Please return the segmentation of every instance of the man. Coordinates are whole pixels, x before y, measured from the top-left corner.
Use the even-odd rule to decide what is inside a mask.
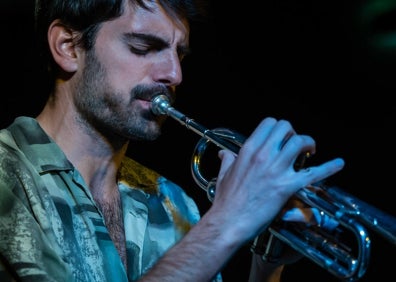
[[[216,195],[210,209],[200,218],[196,205],[179,186],[153,171],[126,157],[125,153],[131,140],[154,140],[160,136],[164,116],[155,116],[151,110],[151,101],[158,93],[174,99],[176,86],[182,82],[181,61],[189,50],[189,20],[198,15],[201,7],[198,1],[136,1],[128,0],[110,1],[36,0],[37,31],[51,80],[51,93],[43,109],[36,118],[20,117],[0,133],[0,152],[2,156],[0,164],[1,276],[4,280],[29,281],[198,281],[221,280],[221,270],[234,253],[244,244],[262,233],[298,189],[322,180],[341,170],[344,164],[343,159],[335,159],[317,166],[296,171],[293,164],[302,153],[315,153],[315,142],[311,137],[297,134],[289,122],[268,117],[263,120],[243,145],[237,157],[227,150],[220,151],[221,167],[217,178]],[[254,254],[250,281],[275,281],[280,278],[281,264],[267,264]]]

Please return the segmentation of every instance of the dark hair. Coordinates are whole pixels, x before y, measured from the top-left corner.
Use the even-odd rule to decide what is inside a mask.
[[[39,52],[40,59],[47,66],[50,83],[54,83],[55,74],[57,67],[51,56],[47,40],[47,33],[49,26],[54,20],[58,19],[66,26],[81,33],[80,37],[77,43],[87,50],[93,47],[97,32],[101,23],[121,16],[123,12],[124,1],[130,1],[130,3],[144,8],[149,9],[146,3],[150,1],[158,1],[161,6],[171,15],[177,17],[184,18],[190,21],[200,21],[205,19],[207,15],[207,2],[204,0],[35,0],[35,27],[37,38],[37,45]],[[53,85],[50,85],[51,90]]]

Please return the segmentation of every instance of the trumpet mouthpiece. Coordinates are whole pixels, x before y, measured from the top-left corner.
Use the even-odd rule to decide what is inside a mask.
[[[170,102],[169,98],[165,95],[161,94],[156,96],[152,99],[151,110],[155,115],[166,115],[170,106]]]

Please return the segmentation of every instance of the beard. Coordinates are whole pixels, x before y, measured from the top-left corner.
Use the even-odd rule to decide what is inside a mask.
[[[155,96],[159,94],[170,96],[170,92],[164,85],[137,85],[128,94],[122,93],[113,89],[107,79],[107,73],[105,67],[100,63],[93,49],[87,51],[86,64],[81,77],[76,86],[76,93],[74,99],[76,108],[78,113],[77,118],[78,123],[94,134],[99,134],[106,137],[111,142],[115,141],[134,140],[151,141],[157,139],[161,134],[161,126],[167,117],[163,116],[156,116],[150,110],[141,107],[141,100],[149,101]]]

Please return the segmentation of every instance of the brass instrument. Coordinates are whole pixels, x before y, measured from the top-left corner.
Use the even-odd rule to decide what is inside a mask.
[[[321,215],[324,215],[338,222],[336,230],[329,233],[319,224],[315,226],[310,226],[285,222],[279,219],[275,220],[268,229],[268,241],[262,257],[271,255],[272,242],[279,240],[311,260],[340,279],[346,281],[357,281],[365,274],[369,262],[371,246],[371,241],[366,227],[370,228],[392,244],[396,246],[396,218],[358,199],[336,187],[329,187],[319,184],[301,188],[294,196],[309,206],[319,210]],[[203,176],[200,167],[202,158],[209,144],[213,143],[220,148],[229,150],[237,154],[246,138],[238,133],[226,128],[218,128],[210,130],[186,116],[172,107],[168,98],[164,95],[157,95],[152,101],[151,111],[156,115],[168,115],[202,137],[197,144],[193,152],[191,168],[194,180],[201,188],[205,190],[210,201],[214,200],[216,178],[209,181]],[[351,247],[341,242],[342,227],[349,231],[357,241]]]

